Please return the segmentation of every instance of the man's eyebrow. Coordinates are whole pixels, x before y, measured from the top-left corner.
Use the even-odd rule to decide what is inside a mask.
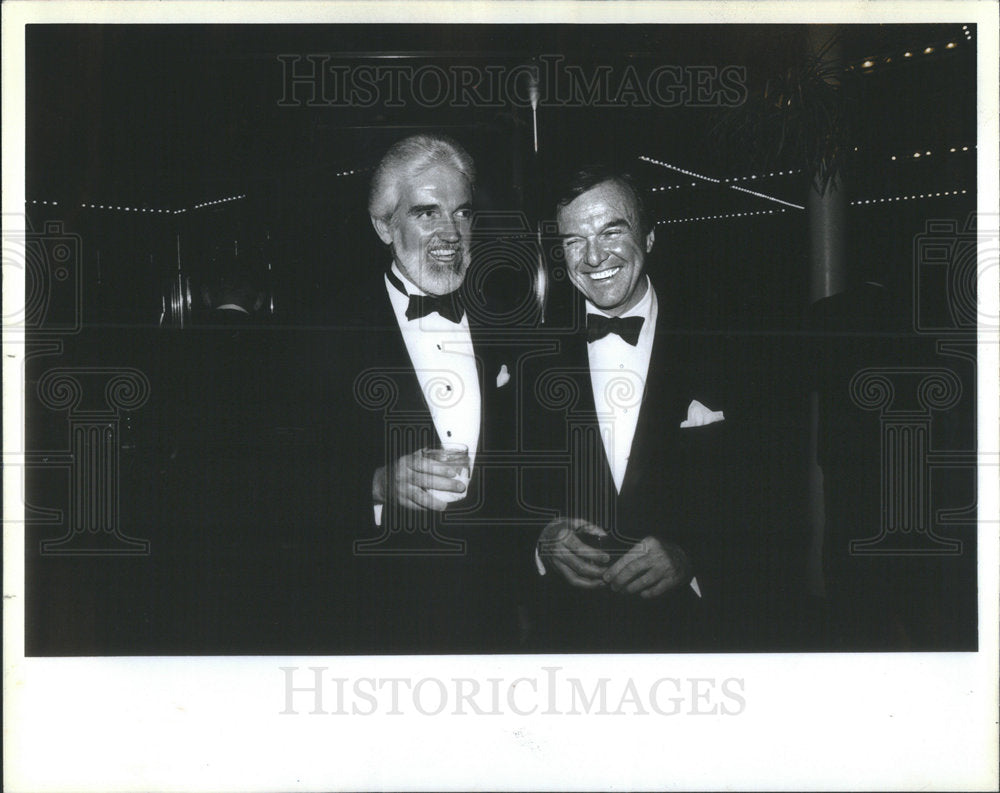
[[[412,205],[407,211],[407,215],[413,216],[421,214],[425,212],[435,210],[439,208],[439,204],[430,204]]]
[[[604,231],[617,226],[623,226],[627,228],[632,228],[631,222],[625,218],[616,218],[603,225],[600,231]]]
[[[411,206],[407,211],[407,214],[411,216],[416,216],[428,211],[432,211],[440,209],[440,205],[433,203],[431,204],[424,204]],[[469,201],[457,207],[456,211],[468,210],[472,210],[472,205]]]
[[[632,228],[631,222],[625,218],[616,218],[606,223],[599,229],[598,234],[614,227],[623,226],[630,229]],[[563,239],[584,236],[578,233],[559,233],[559,238]]]

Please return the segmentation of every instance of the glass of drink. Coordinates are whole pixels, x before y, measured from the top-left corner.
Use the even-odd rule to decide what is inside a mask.
[[[470,460],[468,447],[464,444],[454,443],[443,443],[437,448],[425,448],[422,452],[424,456],[439,462],[458,468],[459,472],[454,478],[468,487],[470,479]],[[448,503],[458,501],[465,497],[466,493],[462,492],[443,491],[431,488],[428,492],[441,501]]]

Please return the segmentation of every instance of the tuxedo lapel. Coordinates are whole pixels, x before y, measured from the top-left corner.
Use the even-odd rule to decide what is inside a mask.
[[[594,428],[597,449],[587,449],[588,459],[599,459],[604,466],[600,480],[610,482],[609,502],[612,506],[621,498],[626,505],[642,499],[643,488],[661,486],[648,483],[652,479],[660,479],[676,441],[680,423],[684,417],[679,411],[684,379],[676,335],[670,332],[671,311],[667,301],[660,299],[657,314],[656,327],[638,420],[620,493],[614,487],[611,469],[601,440],[593,395],[586,335],[582,328],[577,335],[573,347],[579,353],[573,363],[582,373],[578,380],[580,391],[579,412]],[[581,296],[578,317],[586,317],[585,304]]]
[[[369,358],[390,373],[398,388],[398,400],[394,409],[401,412],[425,416],[427,421],[432,421],[431,414],[411,359],[388,294],[383,276],[380,272],[378,282],[372,286],[373,300],[366,302],[367,327],[379,330],[367,342],[376,345]],[[477,339],[479,335],[479,328],[470,324],[470,335],[472,339],[481,393],[484,401],[488,392],[484,380],[484,368]],[[487,415],[484,407],[481,415]],[[483,432],[480,426],[480,438]]]
[[[680,420],[675,418],[677,397],[681,375],[678,370],[676,351],[672,336],[667,331],[667,313],[662,306],[658,311],[656,331],[645,383],[639,418],[634,436],[621,494],[627,500],[635,500],[644,487],[650,487],[649,480],[657,476],[657,471],[669,456]]]
[[[488,455],[478,456],[465,498],[449,505],[446,511],[411,510],[390,497],[384,505],[380,528],[358,557],[369,644],[380,652],[466,652],[515,647],[516,630],[514,595],[524,589],[510,584],[529,552],[519,556],[507,548],[506,536],[496,530],[502,523],[484,524],[484,501],[490,492]],[[394,401],[379,411],[368,411],[370,434],[359,436],[378,449],[383,458],[376,465],[389,465],[401,456],[439,441],[431,414],[380,272],[377,282],[370,285],[372,298],[355,307],[368,316],[360,322],[359,345],[351,352],[361,360],[363,369],[392,382]],[[482,403],[478,442],[483,451],[485,424],[490,414],[492,364],[484,366],[478,329],[470,326]]]
[[[439,440],[427,401],[408,351],[385,285],[384,276],[380,274],[378,284],[372,291],[378,297],[369,304],[371,326],[380,330],[372,341],[377,347],[372,356],[391,376],[398,389],[398,399],[391,411],[400,418],[404,416],[427,445],[436,445]],[[473,345],[481,398],[481,404],[478,446],[482,450],[485,424],[490,413],[490,383],[486,382],[487,368],[481,354],[482,346],[479,342],[481,329],[472,323],[470,317],[470,335]],[[473,476],[474,483],[479,480]],[[470,496],[475,494],[470,489]]]
[[[483,329],[469,317],[470,335],[475,355],[475,360],[480,388],[481,398],[484,403],[484,407],[482,413],[481,424],[485,422],[486,414],[485,404],[488,400],[488,395],[495,382],[491,384],[488,379],[495,363],[489,353],[489,345],[482,341]],[[481,425],[480,431],[480,440],[483,434]]]
[[[594,398],[586,333],[582,328],[574,336],[570,345],[575,354],[569,359],[570,367],[579,397],[569,420],[568,433],[571,457],[574,461],[574,471],[570,481],[570,496],[573,507],[572,514],[609,529],[613,528],[618,493],[601,434]],[[581,317],[585,316],[581,297]]]

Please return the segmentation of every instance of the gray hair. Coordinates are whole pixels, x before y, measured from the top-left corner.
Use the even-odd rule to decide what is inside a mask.
[[[370,187],[368,207],[369,214],[373,217],[386,220],[393,214],[399,201],[400,185],[403,178],[411,177],[437,164],[447,164],[458,170],[474,185],[475,179],[475,167],[471,157],[455,140],[443,135],[418,134],[396,142],[386,153],[375,170]]]

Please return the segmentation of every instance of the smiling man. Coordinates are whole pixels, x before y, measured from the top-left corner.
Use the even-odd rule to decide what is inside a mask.
[[[732,417],[717,388],[724,374],[701,359],[690,335],[676,332],[666,281],[656,289],[645,269],[656,239],[641,194],[629,176],[602,166],[577,172],[562,193],[555,213],[568,280],[576,291],[578,328],[561,342],[561,353],[538,377],[572,377],[577,401],[568,406],[543,400],[535,425],[566,428],[556,435],[555,448],[567,450],[570,459],[562,489],[569,497],[538,539],[536,564],[545,581],[539,603],[538,644],[548,650],[664,650],[710,647],[721,638],[715,605],[735,581],[723,571],[738,544],[725,545],[729,526],[725,511],[733,501],[723,438]]]
[[[572,191],[573,198],[560,205],[557,220],[569,274],[575,286],[593,306],[607,314],[619,317],[632,311],[647,293],[649,286],[644,271],[645,257],[653,248],[654,232],[642,217],[641,199],[630,181],[620,177],[601,182],[577,195]],[[590,181],[584,179],[576,190]]]
[[[368,263],[344,292],[345,314],[336,321],[346,332],[337,336],[331,371],[337,382],[332,399],[348,400],[348,420],[332,443],[345,451],[335,476],[351,519],[338,524],[353,541],[351,553],[357,585],[352,601],[359,614],[358,650],[368,652],[445,652],[511,649],[518,631],[511,572],[504,561],[517,557],[487,519],[490,473],[484,463],[484,440],[501,434],[495,426],[503,414],[496,364],[489,359],[489,346],[482,343],[483,302],[477,294],[474,312],[463,287],[471,265],[472,202],[476,171],[471,157],[457,142],[440,135],[415,135],[391,146],[373,173],[368,205],[370,221],[386,255],[381,261]]]
[[[469,249],[472,209],[471,205],[473,170],[471,162],[463,152],[450,149],[439,140],[441,161],[431,159],[422,169],[419,160],[410,161],[410,178],[403,178],[392,170],[396,157],[386,159],[376,174],[369,209],[374,227],[381,241],[390,247],[394,264],[410,282],[429,294],[437,296],[450,294],[460,287],[470,262]],[[429,145],[427,155],[432,156],[435,150]],[[414,148],[417,142],[411,140],[409,145]]]
[[[385,289],[410,360],[426,400],[439,442],[460,444],[469,448],[470,462],[475,456],[480,426],[480,393],[469,323],[457,295],[470,265],[471,205],[475,170],[470,156],[455,143],[443,138],[417,136],[398,143],[385,155],[373,179],[368,210],[376,233],[392,254],[392,264],[385,276]],[[459,472],[426,456],[420,448],[376,470],[373,480],[373,497],[378,505],[389,499],[402,507],[443,511],[447,504],[439,494],[464,491],[465,486],[454,477]],[[433,393],[434,388],[444,388],[444,399]]]

